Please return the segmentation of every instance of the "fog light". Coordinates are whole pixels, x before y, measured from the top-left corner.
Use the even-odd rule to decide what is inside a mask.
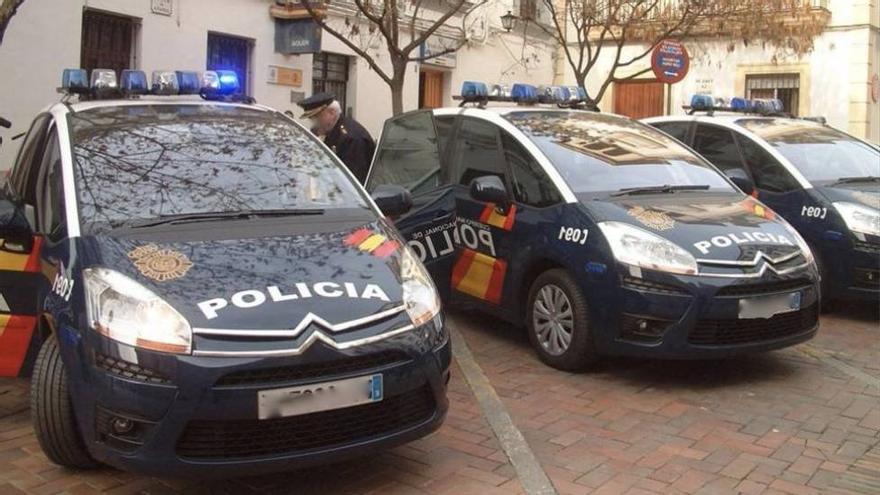
[[[124,435],[132,431],[135,425],[133,421],[127,418],[120,417],[116,417],[111,420],[111,427],[114,434],[120,435]]]

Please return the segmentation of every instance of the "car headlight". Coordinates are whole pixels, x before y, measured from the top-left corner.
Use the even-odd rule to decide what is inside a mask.
[[[96,331],[109,338],[132,346],[166,353],[187,354],[191,352],[192,335],[191,328],[186,319],[166,302],[141,284],[118,272],[104,268],[91,268],[83,271],[86,300],[86,306],[89,323]]]
[[[617,222],[602,222],[598,225],[609,243],[615,258],[622,263],[665,272],[692,275],[697,273],[697,266],[695,258],[685,250],[676,244],[637,227],[628,224]]]
[[[811,249],[805,240],[799,233],[796,229],[786,222],[785,221],[785,226],[790,235],[792,236],[807,262],[811,262],[815,259],[811,250]]]
[[[414,326],[419,326],[428,322],[440,312],[440,300],[436,289],[429,275],[422,264],[408,246],[401,250],[402,254],[400,261],[400,276],[403,292],[403,300],[408,314]]]
[[[835,202],[833,205],[843,219],[847,226],[851,231],[869,235],[880,236],[880,211],[867,206],[854,203],[844,202]]]

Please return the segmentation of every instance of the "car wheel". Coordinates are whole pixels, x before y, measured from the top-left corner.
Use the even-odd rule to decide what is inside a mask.
[[[58,342],[54,336],[50,336],[43,344],[35,362],[31,386],[31,414],[34,431],[44,453],[54,463],[65,467],[83,469],[93,468],[99,465],[90,455],[86,449],[77,426],[69,393],[67,373],[61,358]]]
[[[541,360],[554,368],[571,371],[582,369],[598,360],[589,324],[588,307],[585,297],[573,278],[563,269],[552,269],[541,274],[533,283],[529,293],[527,313],[527,323],[529,337]]]

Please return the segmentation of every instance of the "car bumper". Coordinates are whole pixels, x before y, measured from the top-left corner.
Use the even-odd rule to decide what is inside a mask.
[[[317,345],[298,357],[251,358],[179,357],[132,349],[87,332],[79,338],[68,338],[64,348],[76,416],[88,450],[97,460],[120,469],[161,476],[231,477],[298,468],[366,455],[425,436],[440,427],[448,407],[446,392],[451,354],[448,337],[431,349],[417,334],[421,329],[344,352]],[[378,374],[383,374],[384,394],[382,401],[279,419],[258,419],[257,391]],[[130,432],[118,434],[119,419],[135,424]]]
[[[832,253],[834,263],[830,264],[829,294],[822,296],[840,300],[854,301],[868,301],[876,303],[880,298],[880,243],[859,242],[851,249],[844,252]]]
[[[662,274],[651,274],[641,281],[624,278],[620,287],[616,311],[607,314],[602,328],[608,330],[597,335],[600,350],[607,354],[673,359],[711,359],[784,348],[811,339],[818,329],[819,300],[818,279],[811,269],[788,278],[751,280],[747,279],[725,279],[706,277],[679,277]],[[769,317],[757,317],[741,313],[741,300],[764,300],[776,296],[783,299],[796,292],[800,301],[797,311],[789,309]]]

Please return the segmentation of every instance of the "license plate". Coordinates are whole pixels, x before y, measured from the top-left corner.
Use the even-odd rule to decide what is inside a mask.
[[[279,389],[263,390],[258,392],[258,419],[268,419],[293,416],[354,406],[383,400],[383,374],[367,376]]]
[[[802,295],[801,291],[792,293],[741,299],[739,301],[739,319],[767,319],[779,314],[797,311],[801,309]]]

